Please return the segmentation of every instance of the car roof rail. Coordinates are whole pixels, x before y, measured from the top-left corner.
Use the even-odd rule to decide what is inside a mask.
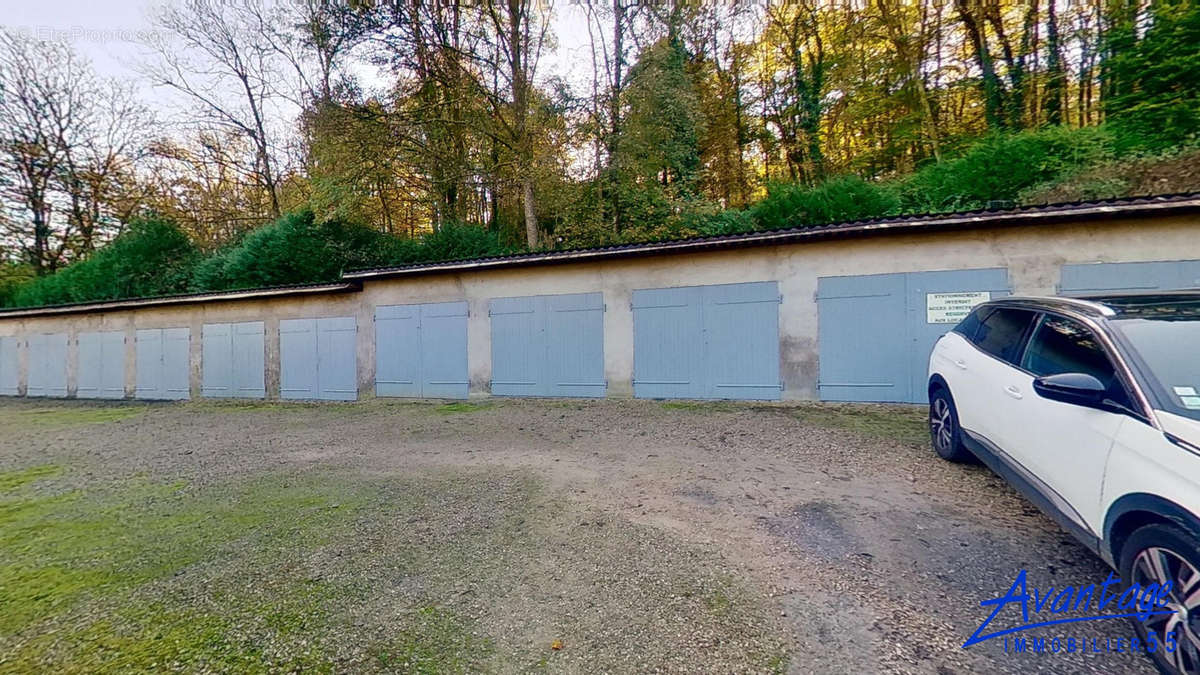
[[[1116,316],[1116,310],[1100,302],[1081,298],[1060,296],[1008,296],[997,298],[992,302],[1001,303],[1009,303],[1039,307],[1067,306],[1072,308],[1086,310],[1092,313],[1107,317]]]
[[[1111,317],[1116,315],[1116,311],[1112,308],[1100,302],[1081,298],[1055,296],[1055,300],[1069,304],[1091,309],[1107,317]]]

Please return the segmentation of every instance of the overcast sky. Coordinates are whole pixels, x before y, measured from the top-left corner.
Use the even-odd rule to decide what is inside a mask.
[[[98,73],[107,76],[128,78],[136,75],[130,67],[140,52],[137,43],[151,28],[146,13],[150,3],[136,1],[68,0],[0,0],[0,20],[7,28],[20,30],[40,39],[53,39],[67,41],[80,53],[92,61]]]

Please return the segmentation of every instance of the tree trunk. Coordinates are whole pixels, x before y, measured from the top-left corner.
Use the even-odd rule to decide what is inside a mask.
[[[985,102],[985,118],[990,129],[1000,129],[1006,126],[1004,111],[1004,93],[996,73],[983,28],[969,4],[973,0],[955,0],[955,5],[972,45],[976,60],[982,75],[982,86]]]
[[[1009,84],[1006,91],[1002,86],[1000,90],[1003,96],[1004,109],[1007,113],[1008,127],[1016,129],[1023,127],[1023,120],[1025,84],[1025,66],[1023,57],[1014,55],[1012,43],[1005,30],[998,6],[988,5],[985,9],[987,22],[991,24],[1001,47],[1001,53],[1006,65]],[[1027,35],[1031,30],[1037,10],[1036,0],[1027,4],[1025,23]]]
[[[52,274],[57,266],[50,256],[50,207],[39,199],[35,199],[33,203],[34,229],[34,248],[32,262],[38,276]]]
[[[903,24],[892,13],[888,4],[889,0],[878,0],[877,4],[890,39],[912,83],[917,96],[923,125],[930,143],[932,153],[937,161],[941,160],[940,141],[940,134],[921,67],[920,56],[909,42],[910,37],[904,33]]]
[[[537,217],[535,211],[534,194],[532,178],[527,175],[523,180],[522,188],[522,192],[527,243],[529,249],[533,250],[537,248],[539,243],[539,234]]]
[[[528,113],[530,84],[526,68],[528,55],[524,53],[524,31],[529,30],[529,26],[522,26],[527,0],[508,0],[509,33],[508,38],[508,53],[512,74],[513,106],[515,138],[515,148],[518,154],[518,172],[522,191],[527,247],[532,250],[538,247],[538,226],[534,201],[533,176],[533,143],[528,127]]]
[[[621,97],[623,84],[622,80],[624,63],[624,16],[625,10],[622,0],[613,0],[614,55],[613,59],[612,88],[610,95],[610,128],[607,146],[608,157],[609,189],[611,204],[612,230],[614,234],[619,234],[621,225],[622,207],[620,196],[619,143],[621,131]]]
[[[1057,0],[1048,0],[1047,11],[1047,81],[1045,89],[1043,104],[1043,110],[1047,123],[1053,125],[1059,125],[1063,122],[1064,114],[1064,102],[1066,95],[1066,83],[1057,22]],[[1080,82],[1081,91],[1085,85],[1081,77]]]

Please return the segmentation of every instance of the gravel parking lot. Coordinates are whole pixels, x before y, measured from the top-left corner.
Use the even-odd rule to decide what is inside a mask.
[[[205,403],[148,405],[0,401],[0,598],[0,671],[321,670],[632,672],[1152,672],[1145,656],[1127,653],[1006,653],[1003,639],[960,647],[989,613],[979,601],[1004,594],[1021,568],[1037,587],[1099,584],[1108,573],[1102,564],[984,468],[944,464],[924,444],[923,410],[915,407],[510,400],[450,404],[380,400],[344,405]],[[1028,632],[1030,637],[1125,638],[1133,631],[1119,620]],[[1009,607],[994,625],[1014,626],[1020,612]]]

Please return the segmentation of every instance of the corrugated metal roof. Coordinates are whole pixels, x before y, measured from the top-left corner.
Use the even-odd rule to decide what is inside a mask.
[[[554,264],[711,250],[796,243],[828,239],[982,227],[997,227],[1091,219],[1181,214],[1200,212],[1200,193],[1178,194],[1023,207],[999,210],[982,210],[944,214],[911,215],[729,235],[541,252],[350,271],[342,275],[346,279],[370,279],[473,270]]]
[[[356,280],[330,283],[289,285],[240,290],[173,295],[94,302],[87,302],[27,308],[0,309],[0,319],[47,316],[163,306],[276,297],[354,292],[361,290],[361,283]]]

